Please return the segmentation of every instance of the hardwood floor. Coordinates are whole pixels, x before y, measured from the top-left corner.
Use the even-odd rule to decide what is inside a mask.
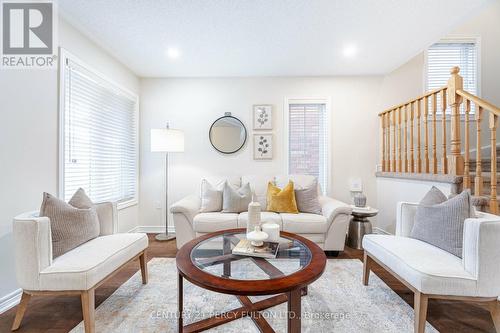
[[[35,297],[31,299],[21,326],[17,332],[44,332],[57,333],[68,332],[82,320],[80,297]],[[488,311],[475,304],[458,302],[430,300],[427,320],[437,329],[441,332],[495,332],[492,320]],[[135,273],[140,269],[138,260],[127,265],[113,277],[95,291],[95,301],[96,307],[100,304]],[[159,242],[154,239],[154,235],[149,235],[148,260],[155,257],[175,257],[176,250],[175,241]],[[408,303],[413,306],[413,293],[379,266],[374,268],[375,273]],[[0,332],[9,332],[15,316],[16,307],[0,315]],[[362,260],[363,252],[358,250],[347,248],[344,252],[339,255],[336,259],[357,259]]]

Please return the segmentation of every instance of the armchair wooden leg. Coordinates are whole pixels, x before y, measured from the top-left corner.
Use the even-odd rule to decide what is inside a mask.
[[[23,291],[21,298],[20,304],[18,306],[15,318],[12,327],[12,331],[14,331],[18,329],[19,328],[23,318],[30,299],[31,295],[24,292]]]
[[[83,316],[84,321],[85,333],[95,333],[95,293],[93,289],[87,291],[83,291],[81,295],[81,300]]]
[[[363,271],[363,285],[367,286],[369,282],[369,277],[371,268],[372,260],[368,255],[366,251],[364,252]]]
[[[492,319],[493,319],[494,325],[497,333],[500,333],[500,302],[498,301],[494,301],[490,303],[490,307],[489,307]]]
[[[425,329],[426,319],[428,300],[428,296],[419,292],[420,291],[415,291],[414,298],[414,313],[415,317],[414,322],[414,333],[424,333]]]
[[[139,258],[141,271],[142,279],[142,283],[147,285],[148,281],[147,261],[146,259],[146,252],[143,252],[140,256]]]

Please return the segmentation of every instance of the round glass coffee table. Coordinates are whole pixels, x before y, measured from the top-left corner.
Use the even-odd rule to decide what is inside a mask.
[[[312,242],[296,234],[281,232],[279,251],[276,258],[272,259],[233,255],[232,250],[241,239],[245,239],[245,229],[231,229],[208,234],[195,239],[184,245],[177,254],[176,261],[178,272],[178,305],[179,317],[178,324],[179,332],[200,332],[246,316],[250,317],[261,332],[275,332],[259,312],[282,303],[288,302],[287,321],[288,332],[301,332],[301,297],[307,294],[307,286],[320,277],[324,271],[326,264],[326,257],[322,249]],[[241,303],[240,307],[222,314],[183,326],[183,278],[202,288],[221,293],[235,295]],[[248,296],[258,295],[275,295],[253,303]]]

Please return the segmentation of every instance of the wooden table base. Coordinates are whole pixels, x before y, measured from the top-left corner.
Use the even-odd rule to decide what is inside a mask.
[[[230,322],[245,317],[250,317],[262,333],[273,333],[275,332],[261,313],[262,311],[283,303],[288,302],[287,320],[288,328],[287,333],[301,333],[301,297],[307,294],[307,287],[298,289],[287,293],[274,296],[254,303],[246,296],[236,296],[242,305],[241,307],[201,320],[184,326],[183,321],[183,278],[181,274],[178,274],[178,329],[179,333],[190,333],[201,332]]]

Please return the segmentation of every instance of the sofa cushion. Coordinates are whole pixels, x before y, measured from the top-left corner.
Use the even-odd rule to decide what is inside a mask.
[[[326,233],[328,228],[327,218],[321,215],[306,213],[291,214],[287,213],[280,213],[283,223],[283,231],[301,234],[305,234]]]
[[[273,212],[261,212],[261,222],[264,223],[275,223],[279,225],[281,229],[282,227],[282,220],[280,214]],[[243,212],[239,214],[238,219],[238,227],[241,228],[246,228],[248,219],[248,212]]]
[[[461,259],[454,255],[420,240],[404,237],[388,235],[376,235],[370,234],[363,237],[363,248],[394,272],[413,286],[423,293],[449,295],[474,295],[477,293],[476,288],[476,280],[474,276],[465,271]]]
[[[263,210],[265,210],[267,206],[267,187],[269,182],[274,182],[274,176],[270,175],[244,175],[241,179],[242,184],[249,183],[251,187],[252,191],[256,198],[254,200],[259,202]]]
[[[238,224],[238,213],[233,213],[212,212],[208,213],[201,213],[196,215],[193,220],[193,227],[194,231],[202,233],[213,232],[222,230],[229,229],[237,228]]]
[[[146,234],[138,233],[122,233],[118,234],[108,235],[95,238],[85,243],[53,260],[52,264],[40,272],[40,290],[87,290],[93,287],[111,273],[128,261],[147,248],[148,244],[148,239]]]
[[[55,258],[69,251],[90,240],[99,236],[100,232],[100,227],[97,213],[95,208],[91,208],[79,209],[47,193],[43,193],[43,201],[40,210],[40,216],[49,218],[50,220],[52,238],[53,256]]]

